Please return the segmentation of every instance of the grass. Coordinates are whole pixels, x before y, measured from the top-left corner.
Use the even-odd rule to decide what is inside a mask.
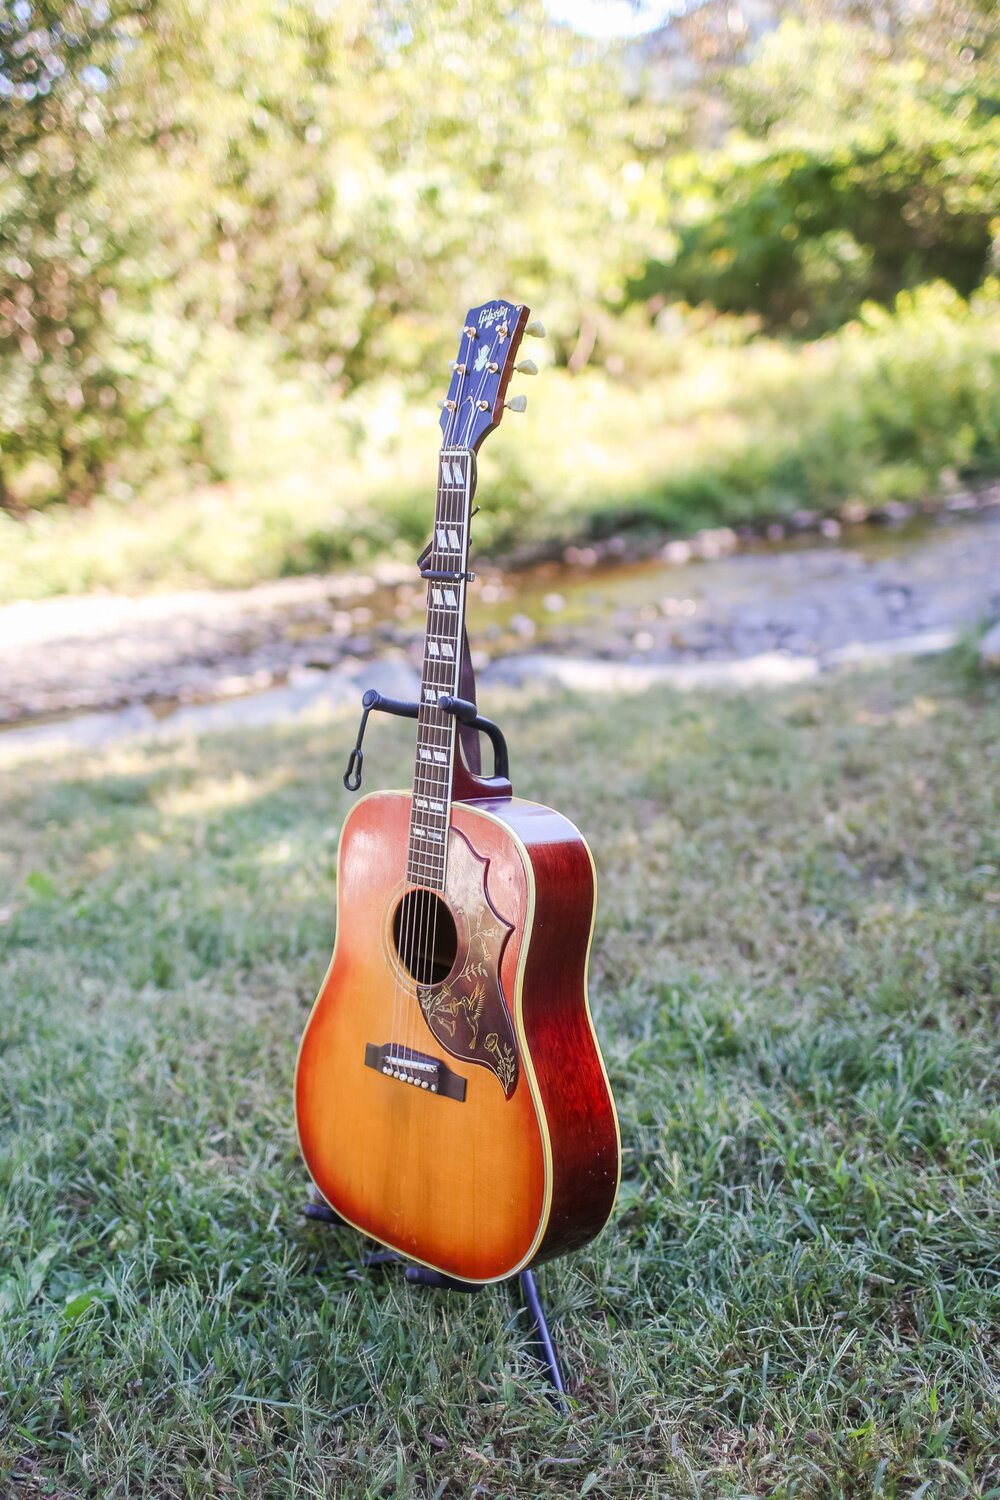
[[[581,539],[633,530],[682,532],[786,517],[801,509],[830,511],[914,500],[1000,466],[1000,285],[992,280],[966,304],[947,286],[922,287],[890,314],[875,308],[834,334],[803,346],[757,335],[741,321],[667,309],[659,332],[642,319],[607,319],[601,353],[618,375],[545,369],[531,387],[526,418],[510,417],[482,451],[475,543],[488,556],[499,550],[546,551]],[[216,378],[221,408],[202,424],[213,436],[212,469],[225,483],[192,482],[192,474],[164,475],[138,498],[119,482],[86,512],[52,505],[18,520],[0,510],[0,602],[101,589],[132,591],[171,587],[248,585],[260,579],[359,563],[392,551],[409,559],[424,543],[440,438],[435,390],[417,400],[390,381],[372,382],[341,402],[304,381],[283,379],[259,357],[231,379]]]
[[[1000,694],[948,658],[756,697],[652,694],[594,708],[581,698],[490,704],[507,722],[519,792],[563,807],[591,836],[602,880],[592,988],[625,1133],[625,1184],[613,1225],[587,1249],[545,1268],[540,1278],[570,1377],[574,1414],[564,1421],[549,1404],[511,1294],[499,1287],[472,1299],[409,1289],[397,1273],[352,1275],[357,1237],[307,1228],[289,1101],[295,1045],[331,949],[335,840],[348,801],[338,782],[353,726],[344,721],[30,764],[9,777],[3,809],[0,1173],[0,1495],[61,1497],[566,1496],[988,1497],[1000,1494],[1000,1080],[996,1046],[1000,987]],[[384,722],[368,757],[371,783],[403,784],[410,756],[408,726]]]

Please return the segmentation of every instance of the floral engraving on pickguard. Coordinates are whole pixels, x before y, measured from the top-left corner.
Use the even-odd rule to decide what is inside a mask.
[[[445,1050],[456,1059],[487,1068],[497,1077],[508,1099],[514,1094],[520,1076],[517,1043],[500,980],[501,961],[507,940],[514,928],[492,905],[487,889],[488,860],[478,855],[465,835],[453,827],[450,831],[448,877],[444,897],[455,918],[460,941],[455,969],[444,981],[431,985],[417,984],[417,999],[429,1030]]]
[[[509,1045],[500,1042],[497,1033],[492,1032],[487,1035],[484,1044],[485,1049],[493,1055],[497,1075],[504,1089],[505,1093],[509,1093],[514,1078],[515,1066],[515,1056]]]
[[[501,938],[500,928],[494,922],[486,926],[487,912],[480,908],[475,915],[475,926],[471,933],[468,959],[463,969],[462,978],[486,977],[490,971],[491,954],[495,949]]]
[[[468,1028],[467,1046],[471,1049],[475,1049],[478,1037],[479,1024],[485,1002],[485,985],[478,981],[468,994],[455,993],[449,984],[444,984],[440,990],[421,989],[420,994],[421,1005],[429,1025],[438,1022],[452,1039],[456,1037],[457,1024],[461,1018]],[[467,968],[458,979],[465,980],[470,973]]]

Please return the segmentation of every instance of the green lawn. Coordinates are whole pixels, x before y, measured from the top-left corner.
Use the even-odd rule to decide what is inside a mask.
[[[493,1288],[474,1299],[407,1288],[397,1270],[357,1279],[346,1266],[358,1238],[305,1227],[289,1095],[296,1043],[332,946],[335,839],[348,799],[339,784],[352,721],[33,764],[6,775],[0,879],[2,965],[0,1151],[0,1493],[4,1496],[515,1496],[1000,1496],[1000,1076],[996,1033],[1000,992],[1000,694],[953,657],[754,697],[657,693],[616,703],[489,701],[508,728],[519,792],[561,806],[591,837],[602,880],[592,991],[625,1133],[625,1184],[613,1224],[596,1243],[540,1274],[575,1400],[569,1421],[551,1408],[512,1294]],[[411,726],[380,721],[369,749],[370,784],[406,782]]]

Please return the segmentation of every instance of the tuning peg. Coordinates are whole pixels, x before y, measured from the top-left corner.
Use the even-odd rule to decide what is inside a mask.
[[[453,400],[440,400],[436,403],[439,409],[453,411],[456,409],[456,402]]]
[[[538,374],[538,367],[536,363],[529,358],[522,361],[514,366],[515,371],[524,375],[530,376],[534,376]]]
[[[546,331],[544,326],[541,321],[535,320],[527,325],[524,331],[527,336],[542,338],[546,337]]]
[[[507,409],[517,413],[521,413],[525,412],[527,405],[527,398],[524,394],[513,397],[510,401],[504,403]]]

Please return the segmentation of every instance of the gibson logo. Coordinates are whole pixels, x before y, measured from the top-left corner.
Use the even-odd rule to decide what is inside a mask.
[[[480,313],[478,321],[478,327],[488,327],[500,319],[504,318],[506,311],[505,307],[501,304],[496,306],[486,307]]]

